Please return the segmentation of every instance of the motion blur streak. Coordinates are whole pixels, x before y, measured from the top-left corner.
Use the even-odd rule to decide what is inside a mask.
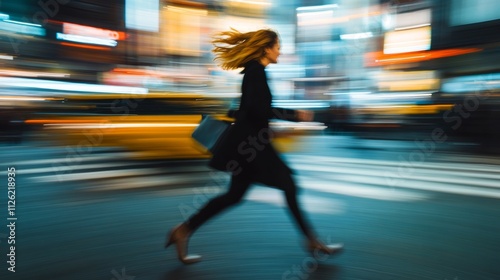
[[[118,279],[156,280],[187,279],[249,280],[260,279],[480,280],[499,279],[500,223],[500,17],[497,0],[466,1],[448,0],[25,0],[21,1],[0,1],[0,166],[3,197],[15,202],[15,227],[0,230],[1,249],[0,261],[16,269],[15,275],[2,276],[10,271],[1,271],[0,279],[44,279],[59,280]],[[166,230],[198,210],[208,199],[225,191],[229,183],[229,174],[215,172],[206,165],[211,154],[190,136],[206,115],[232,122],[241,94],[241,69],[223,71],[213,59],[211,36],[231,28],[244,32],[267,27],[278,32],[281,48],[278,63],[265,67],[275,107],[314,111],[312,122],[271,121],[274,145],[292,169],[300,190],[299,200],[319,236],[332,243],[345,243],[345,253],[333,257],[307,255],[287,213],[282,191],[255,184],[240,206],[224,213],[194,236],[189,250],[204,255],[204,261],[189,268],[181,268],[172,250],[162,250]],[[14,202],[10,202],[1,211],[13,210]]]

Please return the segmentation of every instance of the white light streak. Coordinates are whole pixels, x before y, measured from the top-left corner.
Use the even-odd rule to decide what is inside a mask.
[[[61,33],[57,33],[57,39],[62,40],[88,44],[101,45],[113,47],[117,47],[117,41],[109,39],[105,39],[92,37],[77,35],[65,34]]]
[[[298,7],[296,10],[299,12],[303,12],[314,11],[332,9],[340,7],[336,4],[331,4],[329,5],[312,6]]]
[[[362,32],[364,33],[360,33],[344,34],[340,35],[340,37],[342,40],[346,40],[363,39],[373,37],[373,36],[372,32]]]
[[[396,31],[398,31],[412,29],[428,26],[432,25],[429,23],[425,23],[427,24],[420,24],[411,26],[403,27],[395,28]]]
[[[31,88],[53,90],[57,90],[71,92],[100,93],[107,93],[130,94],[147,94],[149,89],[137,87],[111,86],[105,85],[91,84],[75,83],[63,82],[47,80],[41,80],[22,78],[0,77],[0,87],[10,87]]]

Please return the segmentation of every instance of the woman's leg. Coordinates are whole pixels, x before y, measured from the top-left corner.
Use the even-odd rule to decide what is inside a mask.
[[[306,221],[298,204],[297,199],[297,187],[290,173],[285,174],[287,175],[283,175],[278,186],[285,192],[287,203],[291,212],[307,240],[307,248],[312,254],[313,252],[316,256],[319,251],[326,254],[334,254],[342,251],[343,245],[341,244],[324,244],[318,240],[310,225]]]
[[[212,199],[206,204],[196,213],[187,220],[186,224],[191,232],[193,232],[199,228],[203,224],[208,220],[225,209],[240,202],[242,198],[250,186],[251,182],[243,176],[232,176],[230,186],[227,192]]]
[[[309,239],[315,238],[311,227],[304,217],[303,213],[300,208],[297,201],[297,187],[291,175],[289,173],[283,174],[278,187],[284,191],[287,203],[290,210],[295,220],[299,226],[304,235]]]
[[[175,243],[179,260],[186,264],[194,263],[200,261],[201,256],[195,255],[188,255],[187,250],[189,239],[192,233],[212,217],[219,213],[223,210],[239,202],[240,201],[250,185],[250,181],[241,176],[233,176],[231,179],[231,183],[228,191],[227,192],[212,199],[200,209],[197,213],[193,215],[185,222],[172,229],[169,235],[167,236],[166,247]]]

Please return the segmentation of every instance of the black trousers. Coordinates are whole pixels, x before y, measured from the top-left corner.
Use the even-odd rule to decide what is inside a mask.
[[[244,176],[232,176],[231,179],[230,186],[227,192],[212,199],[187,220],[186,224],[193,232],[199,228],[203,224],[211,218],[226,209],[240,202],[250,186],[254,181]],[[292,174],[284,174],[280,176],[279,184],[277,183],[276,187],[284,191],[287,203],[290,211],[304,235],[308,238],[314,238],[311,228],[306,221],[299,207],[297,200],[297,187],[291,175]]]

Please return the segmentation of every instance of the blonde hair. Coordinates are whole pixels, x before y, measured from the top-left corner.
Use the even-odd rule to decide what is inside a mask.
[[[220,61],[220,66],[226,70],[230,70],[244,67],[246,63],[252,60],[257,60],[265,56],[265,48],[272,48],[278,41],[278,36],[277,32],[267,29],[262,29],[245,33],[241,33],[235,29],[231,28],[231,30],[221,32],[215,35],[212,41],[214,47],[212,51],[215,55],[215,61]]]

